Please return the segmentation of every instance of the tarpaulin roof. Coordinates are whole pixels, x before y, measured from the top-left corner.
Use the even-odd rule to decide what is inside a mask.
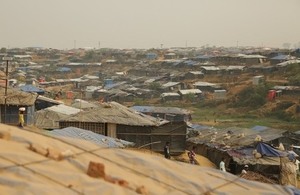
[[[274,157],[287,156],[287,152],[281,151],[277,149],[276,149],[269,145],[265,143],[261,142],[257,144],[256,148],[257,152],[259,152],[261,155],[270,157]]]
[[[46,91],[33,85],[23,85],[25,86],[21,86],[20,89],[25,92],[29,92],[42,93]]]
[[[230,128],[218,129],[210,129],[210,128],[203,130],[201,130],[201,135],[197,137],[189,138],[189,141],[195,143],[209,144],[217,146],[223,145],[223,146],[227,145],[228,146],[232,149],[233,148],[242,148],[246,146],[254,145],[255,141],[255,138],[259,135],[265,143],[266,142],[271,141],[283,136],[282,134],[287,131],[286,130],[267,128],[259,132],[255,130],[247,128],[229,127]],[[226,135],[227,135],[227,139],[224,139]],[[229,139],[228,138],[227,140],[228,136],[230,136]],[[213,136],[214,140],[212,141]]]
[[[89,141],[94,143],[98,145],[101,145],[106,147],[115,148],[123,148],[128,146],[132,146],[135,144],[134,143],[106,136],[87,130],[82,129],[74,127],[66,127],[68,128],[61,129],[57,129],[52,131],[48,131],[48,134],[55,136],[64,137],[75,138]]]

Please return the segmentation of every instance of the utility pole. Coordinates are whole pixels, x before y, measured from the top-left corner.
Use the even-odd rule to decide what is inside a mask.
[[[11,62],[12,58],[13,57],[9,57],[5,56],[4,58],[3,56],[3,61],[6,61],[6,71],[5,76],[6,74],[5,81],[5,88],[4,103],[4,122],[6,125],[6,115],[7,109],[6,111],[7,107],[7,96],[8,80],[8,64],[10,60]]]

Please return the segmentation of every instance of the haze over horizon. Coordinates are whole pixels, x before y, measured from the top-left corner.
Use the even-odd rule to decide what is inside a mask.
[[[177,0],[154,0],[150,1],[132,0],[113,0],[109,1],[93,0],[86,1],[72,0],[53,0],[49,1],[29,0],[0,0],[2,8],[0,14],[0,47],[41,47],[63,49],[90,47],[97,48],[146,48],[175,47],[200,47],[204,45],[217,46],[250,46],[283,47],[283,43],[289,43],[290,48],[300,47],[300,27],[299,23],[300,13],[300,0],[225,0],[191,0],[187,1]]]

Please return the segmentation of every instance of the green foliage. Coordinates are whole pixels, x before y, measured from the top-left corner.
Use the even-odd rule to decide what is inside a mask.
[[[3,47],[3,48],[0,49],[0,53],[6,53],[7,49]]]
[[[283,110],[287,109],[295,104],[294,103],[294,102],[287,101],[283,101],[279,103],[278,102],[276,110]]]
[[[294,64],[290,65],[287,69],[287,75],[289,83],[289,85],[293,85],[300,86],[300,64]]]
[[[134,98],[134,105],[139,105],[140,106],[145,104],[145,101],[141,98]]]
[[[278,110],[271,112],[267,115],[270,117],[271,117],[281,120],[289,122],[293,120],[293,115],[290,113],[286,112],[283,110]]]
[[[187,100],[189,102],[195,102],[196,100],[195,94],[191,93],[187,93],[189,94],[184,95],[185,100]]]
[[[206,100],[202,102],[198,105],[201,107],[203,107],[214,108],[218,106],[218,105],[217,101],[213,100]]]
[[[101,55],[98,53],[94,51],[87,51],[83,57],[83,60],[89,62],[99,62],[101,59]]]
[[[152,82],[151,84],[150,82],[149,89],[153,90],[157,91],[155,90],[160,90],[161,88],[161,84],[157,82]]]
[[[262,84],[263,85],[254,86],[250,86],[244,89],[239,93],[238,93],[236,97],[236,101],[229,106],[236,107],[249,107],[254,109],[258,108],[266,103],[266,98],[269,88],[269,86]]]

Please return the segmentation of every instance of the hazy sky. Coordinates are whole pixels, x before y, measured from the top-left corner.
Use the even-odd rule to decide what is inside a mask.
[[[199,47],[207,44],[219,46],[255,46],[282,47],[283,43],[291,43],[293,48],[294,43],[300,43],[300,0],[147,0],[41,0],[0,0],[0,47],[44,47],[66,49],[85,47],[99,47],[124,48],[159,48],[163,43],[163,47],[177,47],[194,46]]]

